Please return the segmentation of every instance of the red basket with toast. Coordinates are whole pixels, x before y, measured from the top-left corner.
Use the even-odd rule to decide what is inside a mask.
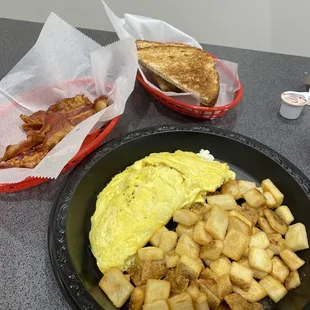
[[[232,80],[237,83],[238,89],[235,93],[233,101],[228,104],[221,106],[210,107],[202,106],[197,106],[186,103],[176,99],[176,97],[172,97],[168,96],[157,90],[148,85],[143,78],[139,71],[137,75],[137,78],[145,88],[148,92],[150,94],[161,103],[175,111],[189,116],[201,119],[214,119],[219,117],[225,114],[229,110],[236,106],[242,98],[243,94],[243,90],[241,82],[236,77],[225,65],[220,62],[219,64],[227,76],[231,77]],[[209,53],[214,59],[219,59],[213,55]]]

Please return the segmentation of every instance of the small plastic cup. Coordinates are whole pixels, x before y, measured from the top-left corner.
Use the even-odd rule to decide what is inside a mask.
[[[295,92],[284,92],[281,94],[282,104],[281,102],[280,113],[282,117],[289,119],[297,119],[300,115],[304,106],[305,106],[309,100],[309,104],[310,102],[310,98],[309,96],[308,101],[305,96],[299,93]]]

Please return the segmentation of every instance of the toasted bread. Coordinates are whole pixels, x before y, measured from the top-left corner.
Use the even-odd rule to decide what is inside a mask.
[[[168,42],[170,43],[163,43],[154,41],[142,40],[136,40],[136,45],[138,50],[145,48],[147,48],[161,46],[165,45],[172,46],[180,47],[189,46],[189,45],[182,43]]]
[[[167,81],[156,74],[153,73],[153,76],[158,86],[162,91],[167,92],[176,92],[178,93],[182,91],[172,84],[168,82]],[[145,48],[160,46],[166,45],[171,46],[187,46],[186,44],[180,43],[169,43],[167,44],[159,42],[143,40],[136,40],[137,51],[138,50]]]
[[[217,100],[219,92],[219,77],[218,73],[215,69],[215,63],[212,57],[205,52],[197,48],[188,46],[175,46],[166,44],[153,47],[146,47],[138,50],[139,63],[168,82],[172,84],[183,91],[194,93],[200,97],[201,105],[208,106],[214,106]]]

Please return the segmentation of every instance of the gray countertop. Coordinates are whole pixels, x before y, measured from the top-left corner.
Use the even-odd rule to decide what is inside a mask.
[[[246,135],[259,141],[274,149],[291,161],[310,178],[310,136],[307,131],[310,123],[310,107],[306,107],[298,120],[289,121],[279,116],[280,94],[287,90],[304,91],[304,85],[310,66],[310,58],[299,57],[208,45],[204,45],[204,48],[220,58],[239,63],[239,75],[244,87],[244,96],[242,102],[235,108],[219,119],[208,121],[197,120],[175,113],[162,105],[149,96],[141,85],[137,82],[136,87],[127,104],[126,110],[120,121],[108,139],[113,138],[134,130],[150,126],[168,124],[191,124],[210,125],[231,130]],[[47,231],[49,215],[52,206],[55,193],[66,182],[67,174],[57,179],[25,191],[9,194],[0,194],[0,309],[69,309],[54,279],[49,261],[47,247]],[[35,42],[43,24],[4,19],[0,19],[0,80],[19,61]],[[103,45],[113,42],[117,38],[114,33],[89,30],[82,30],[88,35]]]

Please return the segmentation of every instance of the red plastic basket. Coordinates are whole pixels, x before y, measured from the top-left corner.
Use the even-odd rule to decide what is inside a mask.
[[[214,107],[208,107],[196,106],[180,101],[176,99],[163,94],[149,86],[144,80],[139,71],[137,74],[137,78],[146,89],[153,97],[166,106],[177,112],[197,118],[202,119],[212,119],[217,118],[225,114],[229,110],[235,106],[239,103],[243,95],[243,89],[240,80],[237,81],[239,88],[236,92],[234,100],[230,103],[224,106]],[[237,79],[230,70],[223,65],[222,66],[228,75],[231,75],[232,79]],[[213,54],[207,53],[215,59],[218,59]]]
[[[85,138],[79,151],[63,169],[60,173],[63,173],[76,165],[89,154],[97,148],[102,142],[111,132],[119,120],[120,116],[118,116],[106,124],[101,128],[89,135]],[[4,184],[0,184],[0,192],[14,192],[26,189],[40,184],[46,182],[51,179],[45,178],[37,178],[29,177],[24,180],[20,182],[16,183]],[[94,79],[87,77],[83,78],[79,78],[74,80],[61,81],[58,86],[66,89],[73,85],[78,87],[88,85],[88,87],[94,85]],[[47,84],[46,86],[38,88],[34,90],[23,96],[23,98],[31,99],[35,95],[43,93],[51,87]]]

